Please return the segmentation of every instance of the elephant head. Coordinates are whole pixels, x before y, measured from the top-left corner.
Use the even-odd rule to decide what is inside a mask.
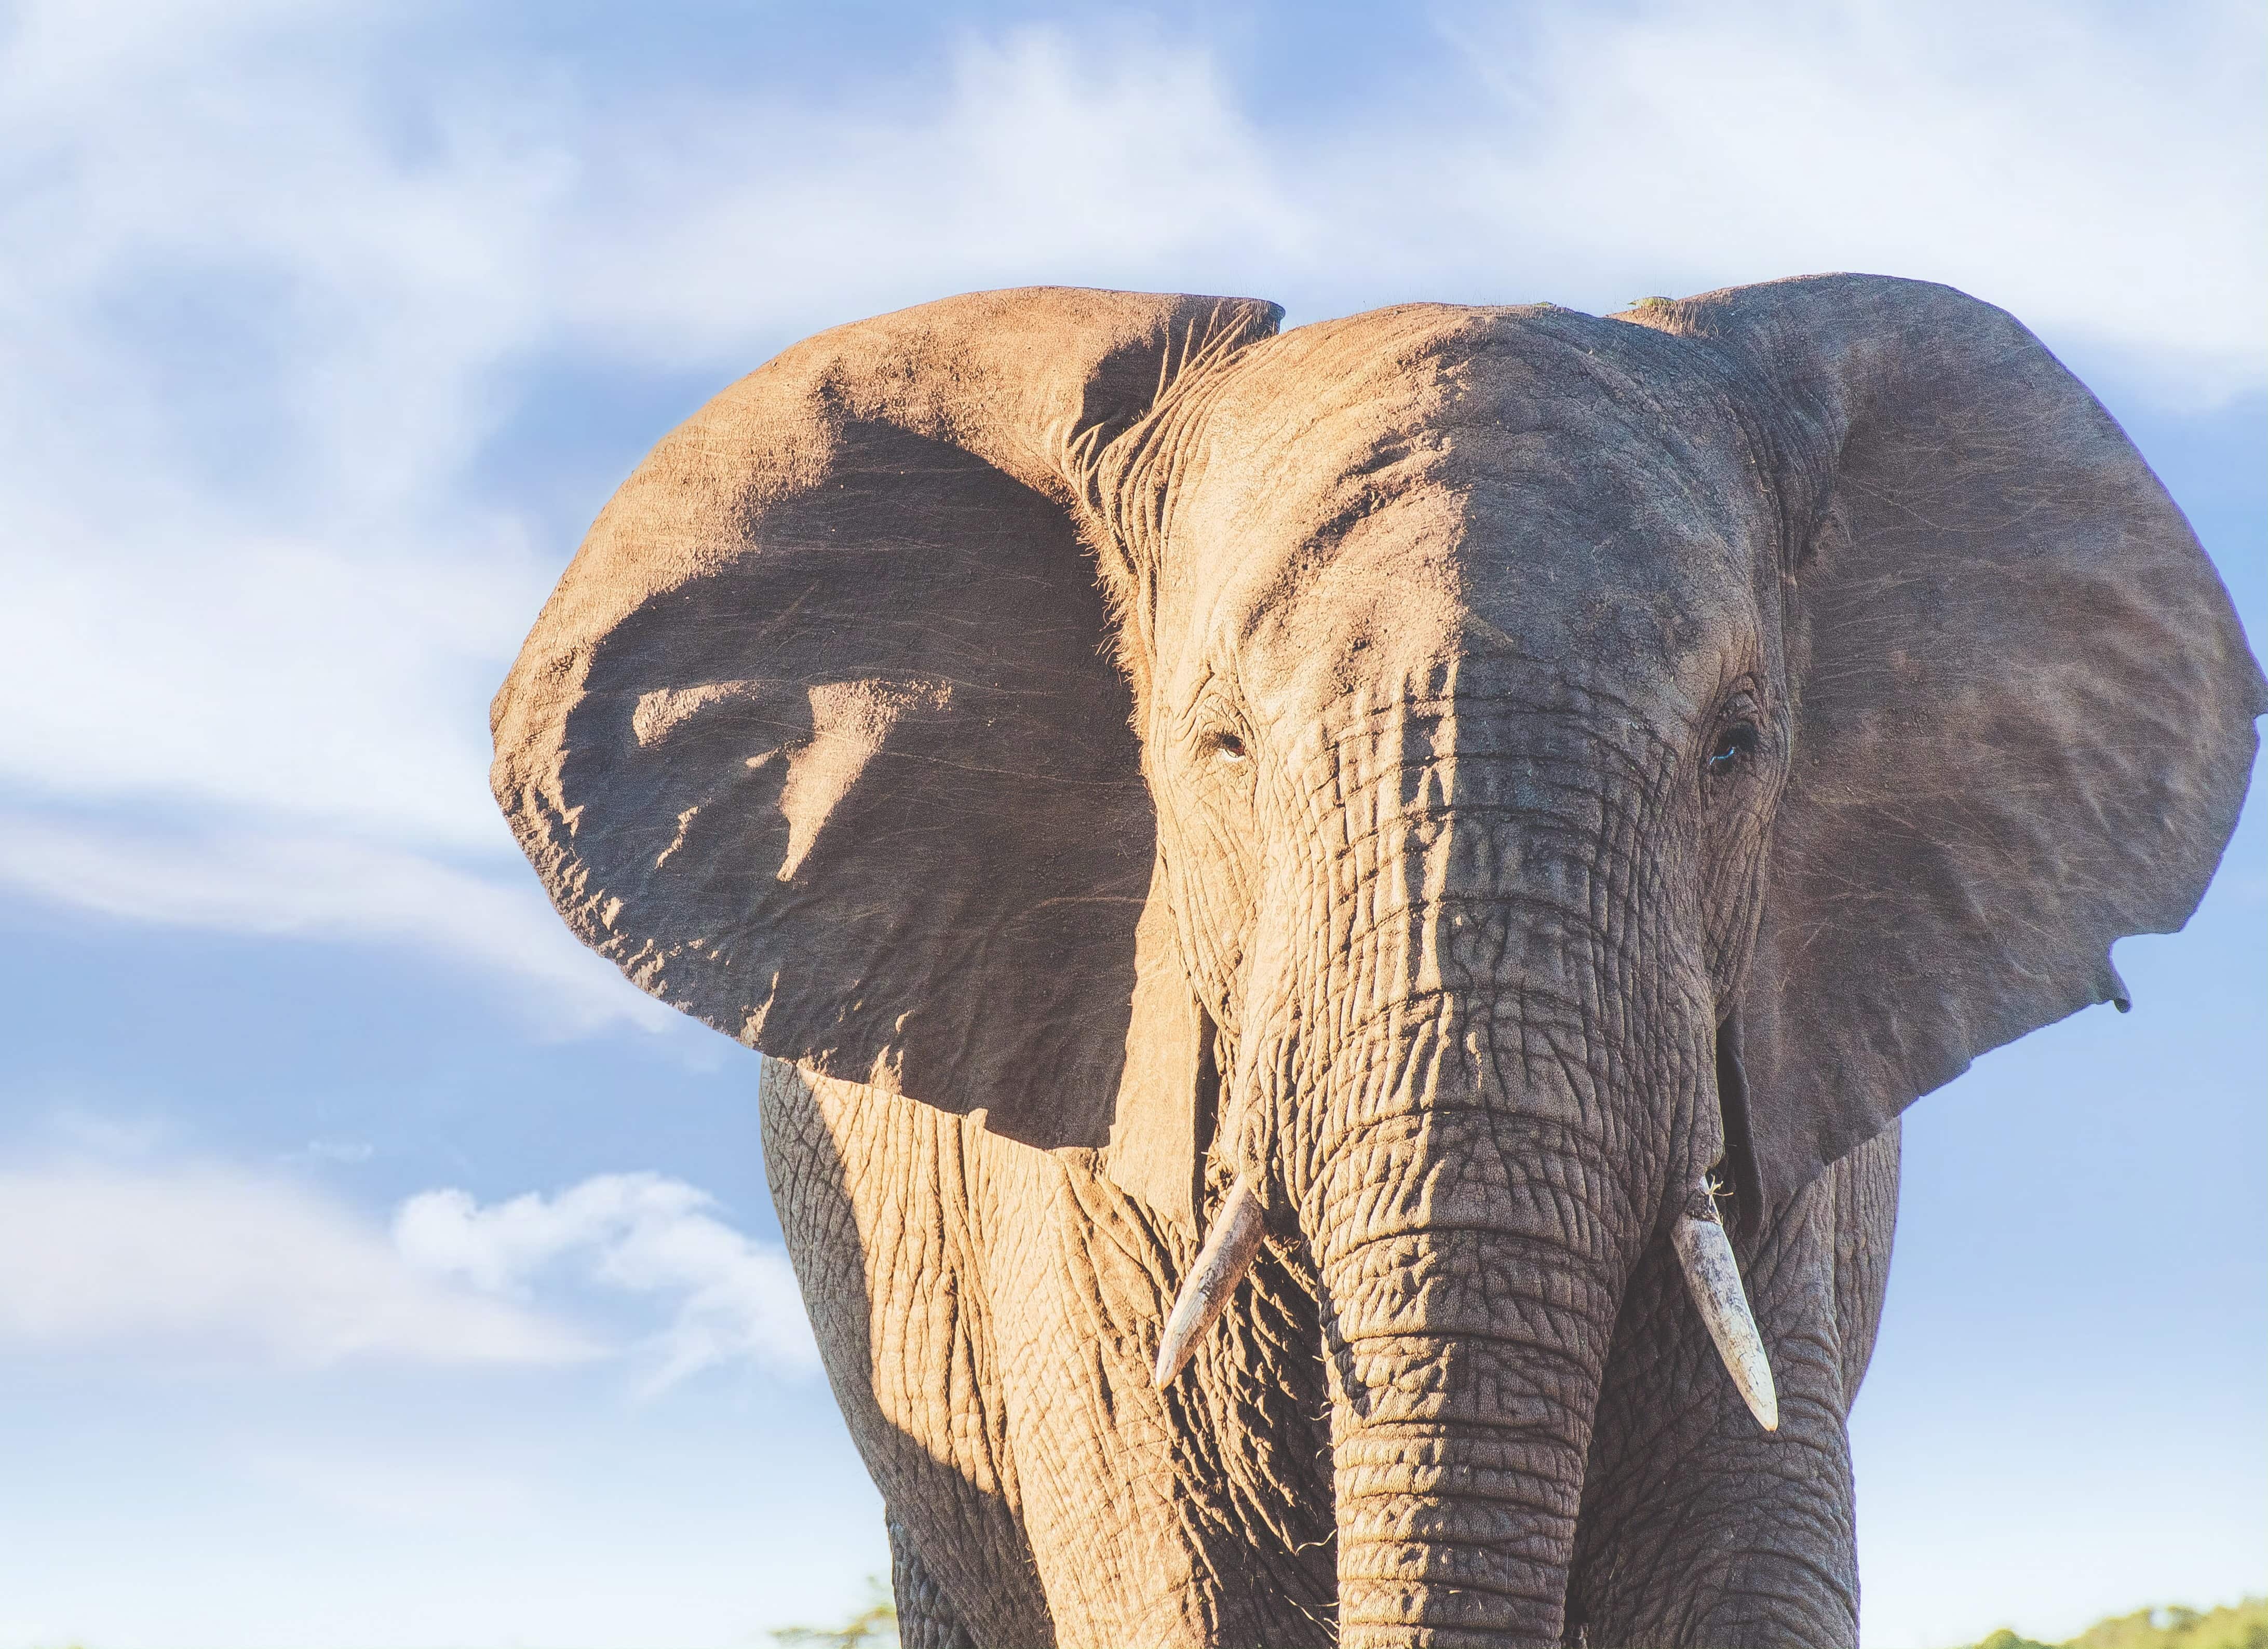
[[[1939,285],[1836,275],[1739,289],[1601,319],[1553,307],[1402,306],[1277,335],[1273,305],[1047,288],[961,297],[819,335],[734,386],[661,444],[599,519],[495,703],[496,794],[565,918],[642,988],[764,1053],[962,1114],[1030,1146],[1085,1152],[1165,1220],[1213,1225],[1166,1361],[1268,1230],[1313,1263],[1331,1388],[1344,1642],[1557,1642],[1588,1432],[1618,1301],[1641,1250],[1674,1229],[1736,1366],[1742,1320],[1705,1182],[1752,1220],[1990,1049],[2092,1003],[2124,1000],[2110,946],[2187,919],[2234,825],[2267,699],[2222,587],[2178,512],[2107,413],[2005,313]]]

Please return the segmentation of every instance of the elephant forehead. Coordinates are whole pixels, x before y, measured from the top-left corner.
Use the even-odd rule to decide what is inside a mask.
[[[1307,721],[1351,696],[1382,699],[1436,696],[1451,680],[1493,682],[1495,689],[1564,703],[1569,685],[1669,732],[1703,711],[1731,673],[1749,666],[1763,643],[1764,610],[1754,598],[1742,545],[1703,538],[1574,529],[1586,524],[1537,520],[1532,513],[1476,509],[1471,495],[1442,491],[1366,517],[1329,559],[1272,598],[1241,608],[1233,642],[1240,678],[1257,712],[1269,720]]]
[[[1426,306],[1289,335],[1212,409],[1196,477],[1174,519],[1165,600],[1184,610],[1164,628],[1194,642],[1184,668],[1210,669],[1228,652],[1263,715],[1300,718],[1346,694],[1437,682],[1460,661],[1489,657],[1563,681],[1576,675],[1674,722],[1715,690],[1727,655],[1749,651],[1767,609],[1775,523],[1734,403],[1681,341],[1569,312],[1441,310]]]

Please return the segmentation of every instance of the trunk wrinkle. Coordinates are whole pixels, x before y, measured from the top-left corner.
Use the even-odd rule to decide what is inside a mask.
[[[1431,696],[1371,705],[1314,745],[1281,851],[1267,862],[1258,902],[1282,935],[1255,948],[1242,985],[1246,1027],[1229,1099],[1240,1141],[1266,1141],[1317,1271],[1336,1493],[1342,1643],[1350,1645],[1558,1644],[1593,1414],[1625,1279],[1651,1235],[1710,1078],[1715,1001],[1677,905],[1643,855],[1674,752],[1623,713],[1456,681],[1452,670]]]

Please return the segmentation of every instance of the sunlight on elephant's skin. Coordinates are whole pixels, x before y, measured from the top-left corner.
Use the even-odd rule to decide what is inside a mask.
[[[1621,316],[1415,304],[1281,333],[1268,303],[1048,288],[966,296],[820,334],[731,388],[659,445],[601,515],[495,701],[495,792],[565,919],[644,989],[762,1051],[766,1166],[836,1393],[887,1505],[902,1633],[916,1645],[1851,1645],[1858,1591],[1846,1415],[1874,1345],[1896,1216],[1900,1112],[1986,1050],[2090,1004],[2124,1000],[2110,945],[2187,920],[2235,824],[2268,693],[2214,572],[2160,484],[2095,401],[2012,318],[1943,286],[1832,275],[1644,304]]]

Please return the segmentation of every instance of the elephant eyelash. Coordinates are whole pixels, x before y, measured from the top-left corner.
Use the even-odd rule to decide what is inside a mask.
[[[1194,752],[1200,762],[1234,769],[1245,765],[1251,757],[1250,742],[1243,731],[1245,724],[1233,691],[1216,677],[1198,697],[1189,711]]]
[[[1711,777],[1721,777],[1730,772],[1743,760],[1754,755],[1761,744],[1760,730],[1752,723],[1740,722],[1720,731],[1703,764],[1704,773]]]

